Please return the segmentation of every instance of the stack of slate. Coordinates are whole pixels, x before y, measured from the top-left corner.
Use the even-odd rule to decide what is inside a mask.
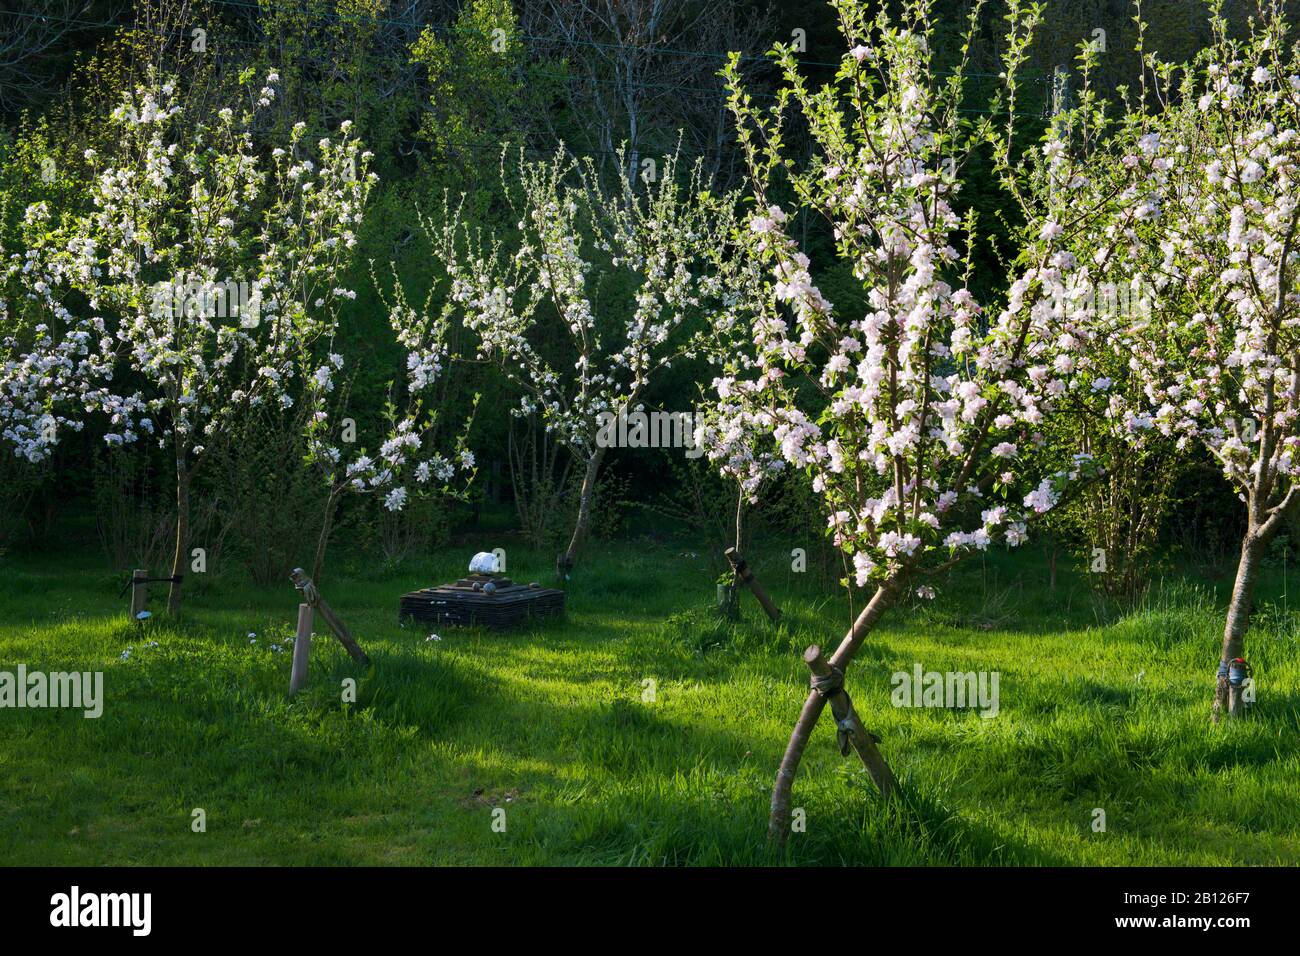
[[[496,629],[505,629],[517,626],[529,620],[564,613],[565,596],[563,591],[542,587],[535,583],[527,585],[517,584],[500,574],[471,574],[453,584],[418,590],[402,595],[399,606],[399,619],[442,625],[478,625]]]

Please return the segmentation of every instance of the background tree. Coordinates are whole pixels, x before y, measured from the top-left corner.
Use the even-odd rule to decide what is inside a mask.
[[[250,130],[254,111],[221,110],[213,124],[189,114],[173,80],[159,77],[154,85],[128,94],[111,116],[120,136],[113,156],[88,156],[95,169],[91,198],[94,210],[59,223],[39,204],[28,209],[25,252],[10,256],[9,276],[28,290],[23,310],[4,342],[3,390],[24,399],[7,408],[7,434],[28,458],[43,456],[64,427],[80,428],[88,411],[106,415],[105,442],[115,446],[153,437],[174,459],[176,526],[169,611],[177,612],[190,539],[190,487],[209,442],[240,410],[266,403],[292,404],[290,385],[303,348],[329,328],[321,316],[346,291],[333,282],[352,244],[369,183],[365,159],[345,123],[339,142],[320,141],[316,160],[307,157],[300,126],[267,161],[255,154]],[[274,101],[274,74],[257,94],[259,106]]]
[[[770,7],[738,0],[711,2],[660,0],[527,0],[522,5],[522,23],[538,55],[553,64],[565,93],[566,111],[554,120],[553,131],[609,170],[621,162],[624,179],[639,187],[643,159],[660,159],[680,146],[688,157],[706,158],[708,176],[725,184],[732,172],[724,94],[717,72],[729,50],[754,55],[772,41],[773,20]]]
[[[357,423],[341,416],[346,407],[332,408],[329,400],[346,359],[325,346],[318,366],[304,377],[310,414],[307,425],[308,459],[318,470],[328,491],[313,565],[312,580],[319,582],[338,503],[345,492],[380,495],[388,512],[401,512],[414,495],[431,494],[461,498],[474,475],[475,459],[466,442],[474,411],[458,431],[448,436],[440,413],[446,402],[445,382],[450,358],[450,306],[434,307],[435,286],[419,306],[412,304],[394,268],[391,292],[380,292],[395,339],[405,352],[404,377],[391,383],[384,413],[385,440],[369,454],[365,445],[346,456],[341,447],[357,440],[345,432]],[[381,285],[372,265],[372,280],[378,289]]]
[[[0,13],[0,112],[15,112],[41,102],[57,90],[61,80],[61,65],[70,60],[77,40],[84,39],[96,22],[87,18],[91,12],[92,0],[43,0],[38,4],[18,4]]]
[[[1133,432],[1153,430],[1176,439],[1181,449],[1200,442],[1216,457],[1245,505],[1246,525],[1224,631],[1214,705],[1215,720],[1230,703],[1230,666],[1243,655],[1255,587],[1265,553],[1300,502],[1300,331],[1300,234],[1300,203],[1295,190],[1300,151],[1300,62],[1281,8],[1262,5],[1247,38],[1231,39],[1221,4],[1213,7],[1214,42],[1184,70],[1150,56],[1150,96],[1162,104],[1128,125],[1121,160],[1134,177],[1129,202],[1139,220],[1127,230],[1118,272],[1148,277],[1155,290],[1151,321],[1127,326],[1124,341],[1134,370],[1144,381],[1144,394],[1124,409]]]
[[[639,197],[627,175],[620,176],[617,193],[602,188],[594,162],[576,163],[560,151],[549,161],[525,160],[501,167],[519,230],[519,244],[473,234],[454,216],[427,231],[452,284],[452,299],[468,327],[479,336],[478,356],[493,361],[523,394],[515,413],[539,415],[547,431],[569,450],[582,474],[575,528],[560,562],[561,574],[572,568],[588,527],[596,481],[608,447],[597,441],[600,414],[633,410],[654,377],[694,347],[687,320],[714,287],[699,267],[717,225],[692,198],[701,187],[699,165],[679,183],[675,158],[667,162],[658,179]]]
[[[743,406],[770,430],[787,464],[807,471],[836,544],[851,563],[854,583],[873,592],[828,664],[841,675],[885,610],[910,590],[932,595],[928,579],[965,555],[1025,541],[1028,523],[1057,505],[1070,486],[1093,472],[1092,459],[1081,451],[1046,469],[1029,454],[1044,422],[1107,390],[1092,361],[1093,331],[1061,305],[1092,284],[1090,268],[1068,251],[1068,243],[1104,217],[1116,200],[1113,183],[1092,179],[1088,151],[1067,147],[1096,121],[1091,109],[1060,112],[1036,156],[1014,156],[1018,82],[1039,10],[1011,4],[1003,93],[996,112],[1005,122],[967,120],[963,64],[943,75],[934,67],[932,2],[913,0],[895,17],[857,0],[835,2],[848,50],[833,82],[815,90],[808,85],[790,46],[776,48],[784,82],[772,108],[756,107],[731,62],[727,75],[755,204],[738,252],[763,264],[766,274],[757,312],[742,321],[725,314],[719,334],[744,333],[750,355],[715,381],[719,402]],[[962,224],[952,206],[964,165],[979,143],[993,142],[1004,184],[1025,215],[1011,278],[1000,309],[980,305],[969,287],[970,253],[978,226],[972,214]],[[772,198],[779,182],[833,230],[836,253],[861,284],[866,308],[829,302],[812,278],[810,261],[786,230],[792,215]],[[801,755],[827,699],[817,686],[809,694],[790,739],[773,790],[769,833],[780,842],[788,829],[791,786]],[[806,165],[788,154],[783,131],[792,112],[805,123],[817,148]],[[869,768],[883,791],[890,782],[884,762]],[[968,38],[980,22],[978,4],[970,12]]]

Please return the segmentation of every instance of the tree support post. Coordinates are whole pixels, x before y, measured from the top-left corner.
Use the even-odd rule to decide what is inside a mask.
[[[144,569],[137,569],[132,572],[131,587],[131,604],[130,617],[133,622],[139,622],[141,613],[145,611],[147,602],[147,583],[148,571]]]
[[[356,662],[369,666],[371,661],[355,641],[347,628],[320,594],[315,585],[302,568],[295,568],[290,576],[295,587],[301,592],[307,604],[321,615],[341,643]]]
[[[834,667],[825,659],[819,646],[813,645],[805,650],[803,657],[812,674],[811,682],[812,690],[828,702],[837,726],[837,740],[842,755],[847,756],[851,747],[858,755],[872,780],[885,798],[889,798],[894,787],[895,781],[891,770],[876,746],[881,738],[865,729],[855,710],[849,695],[843,688],[844,675],[842,670]]]
[[[829,691],[825,697],[817,688],[817,673],[814,669],[814,689],[808,694],[792,732],[776,776],[771,797],[768,834],[770,842],[778,849],[784,844],[789,831],[792,790],[798,767],[812,731],[830,697],[829,686],[822,684]],[[869,633],[901,590],[902,580],[894,579],[882,584],[861,612],[833,655],[825,664],[842,674]],[[860,738],[869,749],[864,760],[870,773],[873,765],[887,767],[869,732],[863,731]],[[886,779],[892,793],[893,776],[871,774],[878,787]],[[819,649],[808,666],[814,668]]]
[[[308,669],[313,621],[313,607],[306,602],[299,605],[296,637],[294,644],[289,695],[297,693],[307,682]]]
[[[776,623],[780,618],[782,613],[756,580],[746,561],[733,546],[725,550],[725,556],[731,567],[737,580],[745,585],[753,594],[769,618],[771,622]]]
[[[180,576],[175,575],[167,577],[155,578],[149,577],[147,569],[135,569],[119,593],[120,597],[131,591],[130,618],[137,623],[151,616],[147,610],[148,596],[148,585],[152,583],[170,583],[174,585],[180,581]]]

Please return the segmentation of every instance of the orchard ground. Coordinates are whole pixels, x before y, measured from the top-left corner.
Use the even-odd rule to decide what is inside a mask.
[[[321,588],[374,660],[370,671],[353,664],[318,619],[308,691],[287,697],[291,650],[272,651],[292,635],[298,597],[289,584],[258,590],[236,576],[190,577],[182,619],[129,623],[122,575],[107,573],[97,555],[0,557],[0,670],[104,670],[105,713],[95,721],[68,710],[0,710],[0,858],[11,864],[755,864],[771,862],[763,841],[772,776],[808,684],[799,653],[810,642],[833,647],[849,621],[848,601],[824,577],[792,573],[787,549],[759,548],[750,563],[787,615],[773,628],[746,594],[740,623],[724,624],[713,610],[714,578],[704,558],[671,546],[637,543],[592,546],[569,585],[567,619],[509,633],[397,624],[398,595],[461,575],[472,546],[458,546],[388,569],[337,553]],[[884,805],[856,761],[839,757],[828,718],[810,743],[794,792],[807,829],[792,834],[783,861],[806,864],[1300,864],[1300,614],[1291,612],[1282,568],[1269,570],[1247,646],[1261,697],[1249,719],[1211,726],[1209,708],[1229,577],[1208,583],[1166,574],[1139,609],[1118,613],[1095,600],[1080,579],[1064,573],[1052,592],[1039,548],[973,559],[938,584],[939,597],[893,610],[857,657],[847,686],[902,784],[902,800]],[[892,707],[890,675],[920,663],[926,671],[998,671],[1000,713]],[[552,556],[510,547],[511,577],[548,582]],[[340,689],[345,677],[357,678],[358,702],[344,705]],[[166,596],[157,585],[150,607],[161,613]],[[207,832],[192,829],[201,807]]]

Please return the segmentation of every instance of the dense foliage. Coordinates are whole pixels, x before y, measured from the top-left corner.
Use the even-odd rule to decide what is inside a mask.
[[[385,0],[70,0],[60,12],[0,14],[13,60],[0,66],[0,546],[25,553],[97,535],[113,569],[169,567],[169,587],[167,628],[181,627],[181,590],[275,583],[301,564],[320,582],[328,556],[379,583],[457,534],[452,553],[507,545],[533,571],[541,554],[555,555],[556,582],[578,596],[605,588],[625,602],[645,583],[613,567],[574,569],[593,538],[631,537],[648,552],[711,561],[724,619],[744,581],[775,624],[781,619],[736,553],[759,536],[846,610],[849,624],[836,646],[804,645],[811,682],[769,790],[769,837],[779,846],[792,830],[794,779],[827,706],[842,753],[856,751],[886,801],[899,794],[893,772],[845,690],[846,671],[887,617],[929,621],[965,572],[1042,536],[1053,592],[1059,553],[1089,582],[1098,616],[1141,606],[1157,570],[1181,559],[1230,583],[1211,713],[1242,716],[1255,701],[1245,635],[1278,630],[1254,600],[1270,560],[1288,559],[1300,512],[1300,45],[1281,0],[1212,1],[1207,18],[1157,41],[1150,26],[1168,5],[1095,3],[1097,26],[1076,30],[1063,5],[1021,0],[833,0],[814,12],[735,0],[389,2]],[[295,571],[295,584],[351,650],[350,639]],[[490,600],[507,581],[460,582]],[[496,555],[479,554],[473,572],[505,572]]]

